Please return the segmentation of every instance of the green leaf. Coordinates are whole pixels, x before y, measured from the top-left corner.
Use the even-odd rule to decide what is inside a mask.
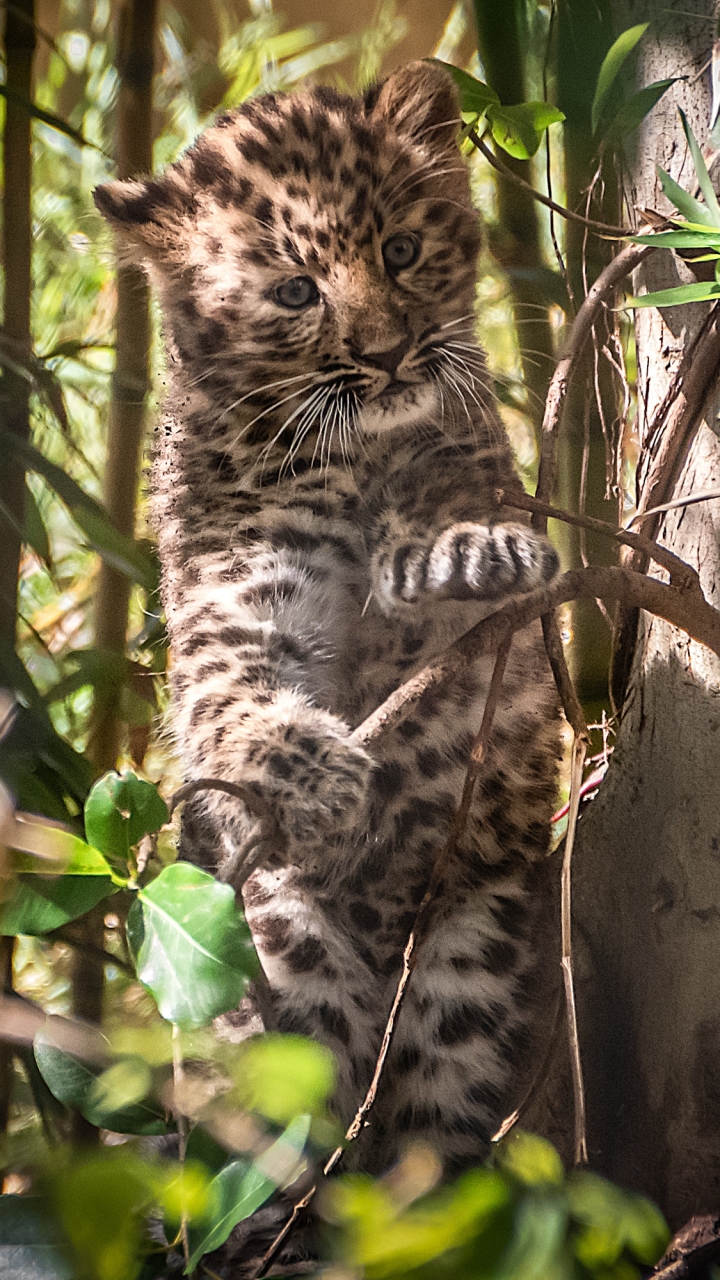
[[[686,249],[720,250],[720,229],[709,229],[702,231],[664,231],[652,234],[628,237],[632,242],[660,247]]]
[[[709,212],[716,226],[720,226],[720,206],[699,145],[693,133],[683,109],[679,108],[682,125],[691,154],[697,178]]]
[[[11,895],[0,907],[0,934],[6,936],[23,935],[42,936],[85,914],[105,898],[117,892],[117,887],[108,876],[65,876],[47,877],[20,875],[14,884]]]
[[[551,104],[533,101],[508,107],[500,106],[491,106],[486,113],[495,142],[513,157],[520,159],[528,159],[536,153],[540,145],[544,131],[553,123],[565,120],[564,114]]]
[[[683,190],[667,172],[658,165],[657,170],[664,194],[685,218],[692,224],[711,227],[716,230],[720,229],[720,223],[714,220],[712,215],[708,209],[687,192]]]
[[[68,656],[68,662],[73,664],[76,668],[50,688],[44,696],[44,702],[49,706],[66,698],[77,690],[86,686],[104,690],[121,688],[129,678],[131,665],[123,655],[111,650],[94,648],[74,650]]]
[[[541,1196],[527,1196],[521,1200],[515,1215],[511,1241],[506,1252],[493,1276],[493,1280],[568,1280],[569,1272],[565,1241],[567,1226],[567,1216],[563,1200],[559,1197]]]
[[[165,868],[157,878],[139,892],[128,916],[128,937],[137,961],[138,977],[153,995],[164,1018],[182,1026],[198,1026],[236,1006],[244,994],[247,982],[257,970],[258,963],[248,926],[236,905],[234,891],[197,867],[184,862],[177,862]]]
[[[601,65],[591,108],[591,127],[594,135],[597,131],[602,115],[619,72],[627,58],[647,30],[650,23],[644,23],[627,29],[617,38],[606,55]]]
[[[684,77],[676,77],[654,83],[634,93],[621,107],[615,116],[610,127],[607,131],[608,138],[624,139],[637,128],[671,86]]]
[[[126,864],[132,848],[147,834],[156,833],[168,819],[168,810],[155,785],[139,778],[132,772],[128,771],[122,774],[108,772],[94,784],[85,803],[84,811],[85,827],[88,838],[106,854]]]
[[[42,935],[84,914],[99,902],[117,891],[110,867],[101,853],[70,832],[23,814],[15,823],[9,839],[11,846],[22,850],[13,857],[14,868],[19,874],[12,886],[12,893],[0,906],[0,934],[11,936],[15,934]]]
[[[629,309],[638,309],[654,306],[659,308],[696,302],[713,301],[720,298],[720,285],[716,282],[699,282],[680,286],[637,297],[628,298],[624,305]]]
[[[514,1130],[497,1149],[496,1160],[501,1170],[526,1185],[532,1187],[552,1186],[559,1187],[563,1185],[564,1171],[560,1156],[551,1143],[537,1135],[518,1130]]]
[[[298,1176],[302,1167],[302,1154],[309,1132],[311,1119],[308,1115],[295,1118],[276,1142],[249,1168],[245,1161],[237,1160],[227,1165],[210,1183],[210,1195],[215,1202],[211,1226],[189,1231],[191,1255],[184,1274],[192,1274],[202,1256],[223,1245],[234,1227],[249,1216],[266,1201],[278,1186],[289,1184]]]
[[[72,1280],[73,1268],[66,1256],[60,1231],[48,1213],[46,1205],[39,1197],[4,1194],[0,1197],[0,1240],[2,1244],[2,1272],[9,1279],[14,1276],[18,1280]]]
[[[147,1064],[137,1058],[124,1059],[109,1066],[107,1061],[87,1063],[69,1054],[52,1042],[52,1032],[44,1028],[35,1035],[34,1048],[35,1060],[43,1079],[55,1098],[66,1106],[78,1111],[94,1126],[117,1132],[146,1136],[165,1134],[174,1130],[174,1124],[168,1121],[164,1109],[147,1096],[151,1087],[151,1075]]]
[[[463,113],[483,115],[489,106],[500,106],[500,99],[493,89],[485,83],[478,80],[460,68],[437,59],[433,59],[451,75],[459,91],[461,109]]]
[[[322,1045],[296,1035],[266,1034],[243,1045],[233,1072],[237,1081],[237,1091],[245,1109],[257,1111],[277,1123],[286,1123],[292,1116],[302,1112],[317,1114],[335,1087],[335,1065],[333,1055]]]
[[[567,1196],[571,1216],[582,1226],[574,1234],[573,1251],[580,1262],[591,1270],[604,1266],[612,1266],[626,1250],[643,1264],[649,1266],[656,1262],[666,1247],[669,1237],[667,1225],[658,1209],[644,1197],[623,1191],[601,1177],[588,1171],[576,1171],[569,1175],[567,1182]]]
[[[134,1280],[139,1271],[140,1255],[144,1243],[146,1214],[161,1193],[161,1174],[156,1165],[144,1160],[128,1146],[117,1146],[95,1152],[65,1167],[55,1181],[53,1191],[63,1226],[77,1257],[77,1266],[73,1274],[91,1280]]]
[[[0,443],[28,469],[41,474],[67,506],[73,518],[86,537],[89,546],[116,569],[151,592],[157,590],[157,569],[151,558],[137,547],[135,542],[115,528],[104,508],[89,495],[60,467],[53,463],[31,444],[20,437],[0,428]]]
[[[30,488],[26,484],[24,496],[24,541],[33,548],[41,560],[47,564],[50,560],[50,545],[47,531],[40,509]]]

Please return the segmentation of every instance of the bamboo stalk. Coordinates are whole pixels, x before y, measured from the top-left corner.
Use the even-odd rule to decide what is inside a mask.
[[[34,21],[34,0],[17,0],[15,7],[6,9],[5,34],[6,84],[8,94],[3,135],[4,178],[3,205],[3,261],[5,277],[4,329],[20,359],[31,354],[30,313],[31,309],[32,224],[31,207],[32,181],[32,121],[23,104],[32,100],[33,62],[36,40]],[[14,649],[15,642],[17,594],[25,497],[25,475],[22,466],[8,457],[0,471],[0,509],[8,514],[0,520],[0,639]],[[25,441],[30,435],[29,385],[20,375],[5,368],[3,372],[0,408],[6,427]],[[0,1043],[0,1131],[6,1130],[12,1094],[13,1056],[11,1044]],[[5,995],[12,991],[12,962],[14,938],[0,939],[0,988]]]
[[[119,265],[117,275],[116,360],[109,423],[103,501],[115,526],[129,536],[133,535],[145,419],[145,399],[149,388],[151,327],[149,289],[143,273],[135,267]],[[129,0],[120,8],[117,66],[120,78],[116,136],[118,177],[125,179],[152,171],[152,91],[154,38],[157,8],[156,0]],[[73,975],[74,1013],[96,1023],[102,1019],[103,967],[94,953],[104,948],[104,913],[102,903],[85,920],[84,940],[86,949],[76,954]],[[100,649],[125,654],[130,588],[127,578],[103,562],[95,604],[95,645]],[[89,752],[99,774],[115,767],[121,744],[120,688],[114,688],[96,699]],[[79,1140],[96,1139],[81,1116],[76,1117],[75,1137]]]

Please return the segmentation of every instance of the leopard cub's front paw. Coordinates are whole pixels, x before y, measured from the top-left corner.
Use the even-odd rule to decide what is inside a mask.
[[[451,526],[430,543],[409,542],[396,548],[392,557],[386,559],[381,567],[378,586],[380,596],[386,606],[410,604],[430,595],[459,600],[476,599],[494,600],[516,593],[529,592],[553,579],[560,568],[557,554],[547,539],[522,524],[506,523],[490,526],[477,523],[464,522]]]
[[[363,825],[370,775],[374,765],[366,752],[339,734],[291,724],[286,725],[265,744],[261,783],[262,789],[288,842],[289,857],[297,856],[300,849],[320,846],[334,835],[339,835]]]

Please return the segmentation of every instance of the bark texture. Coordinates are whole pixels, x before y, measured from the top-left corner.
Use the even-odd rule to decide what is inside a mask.
[[[654,1197],[675,1227],[695,1213],[720,1206],[720,986],[717,957],[720,950],[720,811],[716,797],[720,764],[720,661],[662,620],[643,615],[614,758],[601,792],[580,825],[575,856],[574,890],[575,964],[581,1041],[586,1078],[590,1161],[597,1170]],[[638,85],[671,76],[688,76],[663,99],[643,128],[630,161],[629,205],[669,211],[654,170],[661,163],[684,188],[694,190],[693,170],[676,110],[681,103],[701,144],[707,139],[710,106],[709,71],[701,71],[711,52],[715,30],[715,5],[703,0],[690,8],[676,0],[661,9],[653,0],[615,0],[616,32],[649,19],[653,23],[641,46],[637,72]],[[642,479],[655,446],[651,420],[686,346],[708,312],[704,305],[639,313],[637,328]],[[720,503],[713,501],[668,514],[659,525],[655,537],[698,570],[708,601],[720,607]],[[678,496],[720,485],[719,397],[714,394],[679,465],[668,496]],[[694,278],[674,255],[658,251],[640,267],[635,291],[665,287]]]

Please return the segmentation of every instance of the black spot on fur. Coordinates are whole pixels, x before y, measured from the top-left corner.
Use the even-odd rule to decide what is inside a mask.
[[[320,940],[309,935],[286,955],[286,962],[290,969],[298,973],[312,971],[324,960],[327,954],[326,948]]]
[[[474,1002],[464,1002],[450,1005],[446,1007],[437,1030],[436,1037],[438,1043],[448,1046],[464,1042],[479,1034],[491,1037],[497,1029],[498,1023],[497,1016],[490,1010]]]
[[[344,1044],[349,1044],[351,1039],[351,1030],[349,1022],[344,1012],[337,1007],[324,1002],[317,1010],[320,1021],[325,1031],[334,1036]]]
[[[382,920],[379,912],[367,903],[360,901],[350,903],[349,910],[350,917],[354,925],[366,932],[374,932],[380,927]]]

